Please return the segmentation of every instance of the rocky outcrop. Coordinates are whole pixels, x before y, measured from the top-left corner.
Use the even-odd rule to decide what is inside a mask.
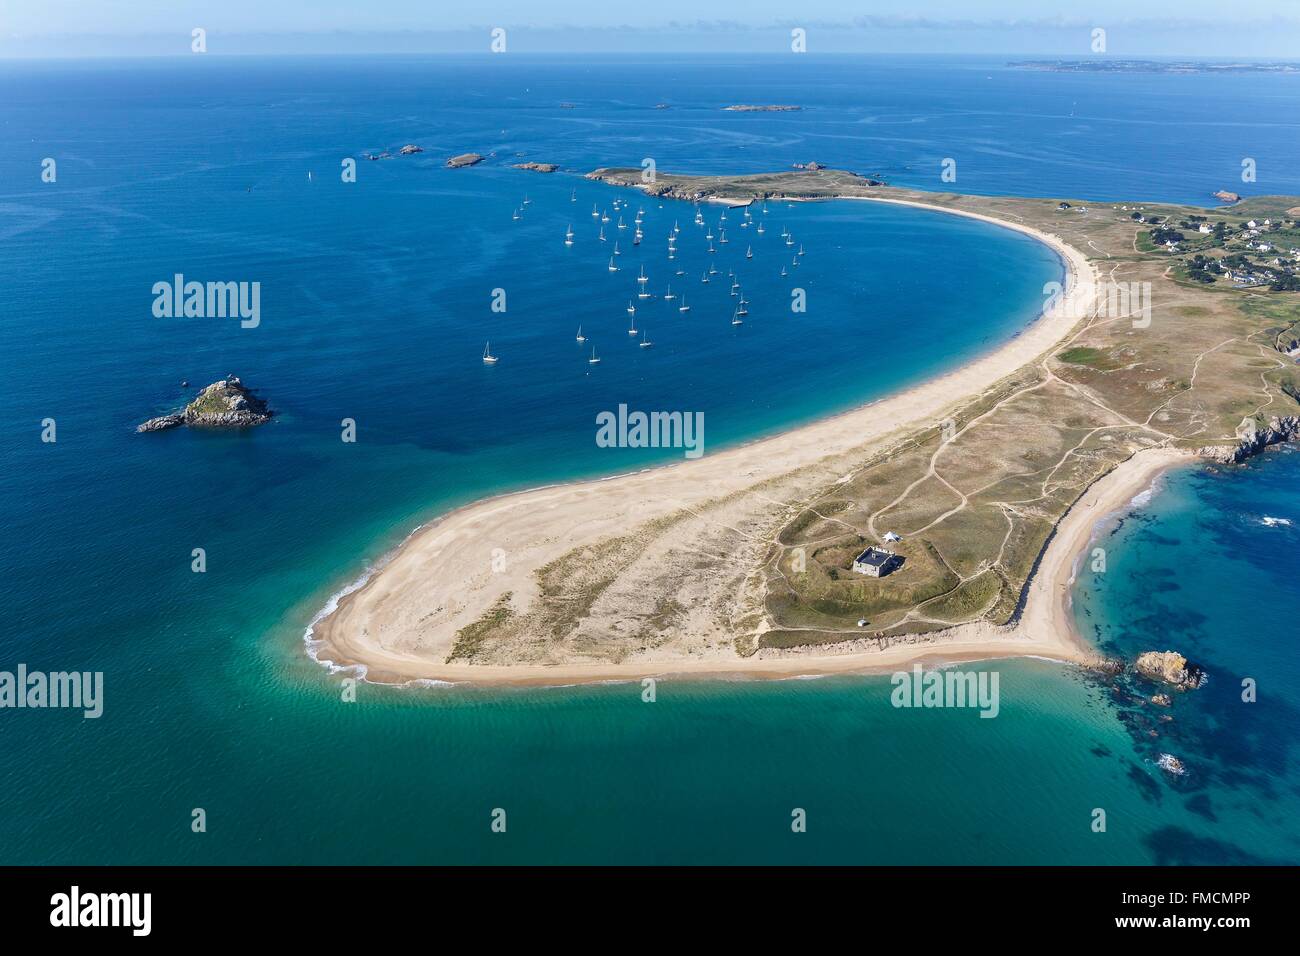
[[[460,168],[474,165],[483,161],[484,157],[476,153],[466,153],[452,157],[446,161],[446,166],[450,168]]]
[[[1238,442],[1234,445],[1217,445],[1205,446],[1197,450],[1200,456],[1224,464],[1239,464],[1271,445],[1300,439],[1300,417],[1292,415],[1272,418],[1262,429],[1247,419],[1238,430]]]
[[[412,144],[402,146],[398,151],[399,155],[409,155],[421,153],[424,151],[422,147]]]
[[[549,163],[528,162],[513,164],[513,168],[519,169],[530,170],[545,173],[552,173],[558,170],[558,165]]]
[[[1239,194],[1221,189],[1213,194],[1214,198],[1218,199],[1226,203],[1234,203],[1239,202],[1241,198]]]
[[[152,418],[139,425],[136,430],[139,433],[145,433],[165,430],[183,425],[185,421],[183,414],[178,413]]]
[[[164,430],[184,425],[209,428],[242,428],[260,425],[270,420],[272,413],[265,401],[252,393],[238,378],[232,375],[203,389],[181,412],[151,419],[137,426],[137,432],[144,433]]]
[[[775,112],[798,111],[802,110],[802,106],[792,105],[760,105],[738,104],[725,107],[724,111],[747,112]]]
[[[1148,651],[1138,656],[1134,666],[1139,674],[1151,680],[1168,684],[1184,690],[1190,690],[1200,687],[1205,678],[1203,670],[1175,651]]]

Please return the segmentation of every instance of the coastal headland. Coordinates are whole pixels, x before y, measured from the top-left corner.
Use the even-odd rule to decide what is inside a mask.
[[[336,667],[361,667],[377,681],[431,680],[554,684],[671,675],[771,677],[890,670],[914,663],[1035,656],[1090,665],[1099,658],[1073,631],[1068,590],[1100,519],[1123,507],[1167,468],[1200,460],[1228,462],[1300,433],[1300,375],[1285,348],[1300,330],[1295,294],[1233,288],[1192,279],[1169,249],[1151,243],[1151,216],[1166,222],[1209,216],[1236,228],[1251,220],[1284,221],[1296,197],[1259,197],[1225,209],[957,195],[888,187],[844,171],[812,169],[758,176],[700,177],[659,174],[647,188],[638,169],[601,169],[589,178],[694,202],[843,199],[899,203],[982,219],[1029,235],[1053,248],[1066,266],[1067,280],[1037,321],[997,349],[930,381],[856,409],[761,441],[635,474],[544,488],[477,502],[416,530],[379,569],[314,622],[307,641],[315,657]],[[869,546],[894,550],[902,567],[880,579],[853,573],[853,557]]]

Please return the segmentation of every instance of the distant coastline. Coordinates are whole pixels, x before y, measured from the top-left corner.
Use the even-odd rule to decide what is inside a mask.
[[[1100,57],[1086,60],[1037,60],[1015,61],[1008,63],[1010,68],[1054,72],[1151,73],[1195,74],[1200,73],[1222,74],[1227,73],[1241,73],[1300,74],[1300,62],[1221,62],[1185,60],[1178,61],[1111,59]]]

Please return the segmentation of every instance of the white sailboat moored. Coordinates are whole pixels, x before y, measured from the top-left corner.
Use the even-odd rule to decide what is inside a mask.
[[[491,354],[490,351],[490,342],[485,344],[485,349],[482,358],[483,363],[489,365],[495,365],[498,361],[498,357]]]

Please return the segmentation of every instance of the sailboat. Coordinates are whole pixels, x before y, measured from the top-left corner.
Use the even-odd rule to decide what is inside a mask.
[[[608,272],[615,272],[619,271],[619,267],[615,265],[613,256],[611,256],[609,261],[608,268]]]
[[[630,300],[629,300],[627,308],[627,313],[630,315],[634,315],[636,310],[635,306],[634,306]]]
[[[676,298],[675,294],[671,292],[671,285],[669,284],[666,292],[664,296],[664,300],[672,300]]]
[[[792,234],[787,234],[785,243],[788,247],[793,245],[793,238]]]
[[[764,234],[765,230],[764,226],[761,221],[757,228],[757,233],[761,235]]]
[[[702,277],[702,283],[706,284],[710,282],[709,274],[706,270]]]
[[[747,248],[746,258],[749,259],[753,258],[752,246]]]
[[[726,238],[725,230],[721,230],[719,240],[720,244],[725,244],[730,241]]]
[[[745,300],[742,299],[737,309],[735,314],[738,316],[743,316],[748,314],[746,306]]]
[[[573,239],[574,235],[571,224],[570,224],[566,232],[565,241],[565,245],[570,247],[573,243]]]
[[[787,270],[785,266],[783,264],[780,274],[781,278],[787,276]]]
[[[576,342],[580,343],[584,343],[586,341],[586,337],[583,335],[581,325],[577,331],[576,338]]]
[[[803,245],[801,243],[798,251],[796,256],[802,256],[805,254]]]
[[[512,220],[519,220],[521,217],[520,211],[517,209],[512,212]]]
[[[593,203],[593,209],[591,214],[593,218],[599,218],[599,212],[596,205]]]
[[[621,214],[617,223],[617,229],[621,230],[625,230],[627,227],[623,221],[621,216]]]
[[[530,204],[531,200],[529,198],[527,194],[526,194],[523,200],[523,205],[525,206],[529,204]]]
[[[631,336],[635,336],[638,334],[638,330],[635,327],[635,319],[633,316],[628,333]]]
[[[603,242],[608,240],[605,235],[603,225],[600,230],[599,236],[599,240]]]
[[[588,360],[589,365],[599,364],[601,360],[597,356],[596,351],[593,345],[592,355]]]
[[[737,313],[733,313],[733,318],[731,321],[732,326],[737,326],[743,324],[743,320],[739,316],[737,309]]]
[[[639,347],[644,349],[653,347],[653,343],[647,339],[645,333],[643,333],[643,337],[641,342],[639,343]]]
[[[618,246],[618,242],[616,241],[613,253],[616,257],[622,254],[621,253]]]
[[[645,274],[644,269],[644,265],[642,265],[640,273],[637,280],[639,284],[644,284],[648,282],[648,278]]]
[[[680,307],[679,305],[679,313],[684,313],[690,311],[690,306],[686,302],[685,295],[683,294]]]
[[[607,209],[600,218],[602,223],[607,223],[610,221]]]
[[[571,202],[576,202],[576,189],[575,187],[571,193]]]
[[[485,348],[482,359],[484,364],[493,365],[498,362],[498,358],[490,353],[490,342],[485,344]]]
[[[716,250],[713,245],[710,241],[709,247],[707,251],[712,254],[712,253],[716,253],[717,250]]]

